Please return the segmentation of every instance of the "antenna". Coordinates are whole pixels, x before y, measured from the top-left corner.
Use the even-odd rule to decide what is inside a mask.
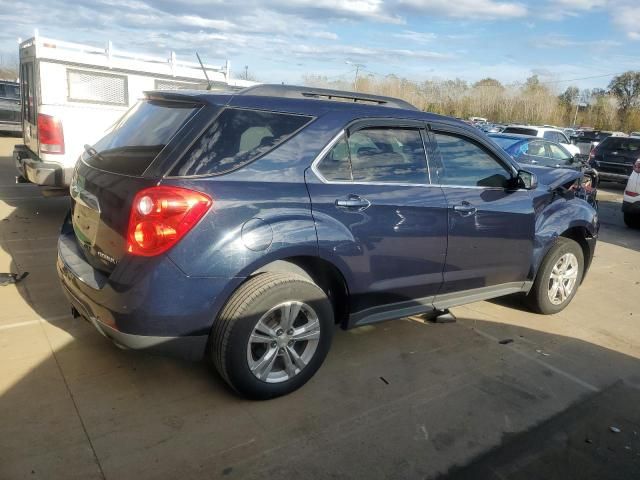
[[[208,76],[207,72],[199,55],[197,51],[196,54],[196,55],[204,74],[208,84],[207,90],[212,90],[212,83]]]

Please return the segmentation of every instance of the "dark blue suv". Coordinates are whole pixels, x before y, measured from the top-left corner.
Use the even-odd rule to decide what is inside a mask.
[[[283,395],[303,385],[318,370],[329,350],[335,323],[347,328],[416,314],[435,313],[460,304],[521,292],[534,310],[546,314],[560,311],[571,301],[592,260],[598,229],[597,213],[575,193],[581,186],[579,172],[521,167],[480,131],[454,119],[421,112],[399,99],[312,88],[262,85],[236,93],[190,92],[153,92],[135,106],[95,146],[86,146],[71,184],[72,207],[61,231],[57,264],[61,281],[75,314],[85,318],[120,346],[208,359],[235,390],[254,399]]]

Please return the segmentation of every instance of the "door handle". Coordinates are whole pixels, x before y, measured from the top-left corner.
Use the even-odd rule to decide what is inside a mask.
[[[335,203],[336,207],[340,208],[353,209],[358,209],[363,210],[370,206],[370,202],[366,199],[360,197],[356,195],[350,195],[345,199],[336,199]]]
[[[477,208],[472,206],[470,203],[465,201],[460,204],[461,205],[456,205],[453,207],[454,211],[458,212],[461,216],[465,217],[475,215],[477,212]]]

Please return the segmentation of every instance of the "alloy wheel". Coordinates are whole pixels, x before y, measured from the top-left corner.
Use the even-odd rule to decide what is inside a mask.
[[[578,260],[573,253],[566,253],[558,259],[551,272],[549,280],[548,293],[548,297],[551,303],[555,305],[559,305],[565,302],[571,295],[577,282],[579,266]]]
[[[277,383],[287,381],[299,374],[307,365],[313,357],[317,348],[320,337],[320,324],[317,314],[310,305],[297,301],[288,301],[273,307],[260,318],[250,336],[247,347],[247,359],[249,367],[254,376],[260,380],[269,383]]]

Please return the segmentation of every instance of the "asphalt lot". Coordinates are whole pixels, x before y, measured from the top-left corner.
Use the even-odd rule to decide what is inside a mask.
[[[434,324],[408,318],[336,333],[333,347],[324,366],[304,388],[286,397],[261,403],[236,398],[206,366],[117,349],[84,321],[72,318],[55,274],[56,235],[69,203],[67,197],[44,198],[33,185],[13,185],[15,173],[10,154],[16,138],[0,138],[0,272],[30,272],[20,284],[0,287],[0,479],[127,478],[332,478],[401,479],[445,478],[640,478],[640,232],[624,228],[620,212],[621,186],[607,186],[600,194],[601,237],[592,269],[570,307],[551,318],[527,313],[513,298],[455,308],[456,323]]]

